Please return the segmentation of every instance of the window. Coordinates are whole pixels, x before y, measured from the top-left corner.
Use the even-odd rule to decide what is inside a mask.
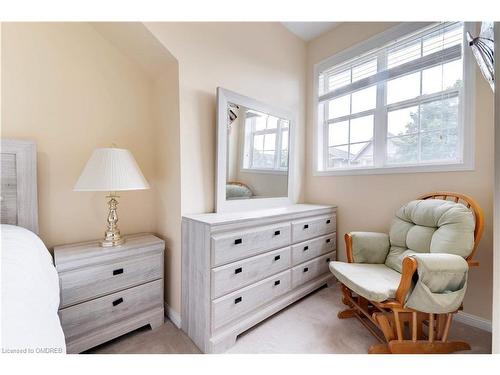
[[[466,96],[473,78],[469,67],[468,52],[464,53],[464,30],[469,26],[459,22],[429,24],[422,29],[422,24],[409,23],[399,26],[347,51],[326,60],[316,66],[317,110],[316,170],[320,172],[345,174],[360,173],[378,173],[462,169],[470,169],[472,165],[470,112],[472,113],[470,99]]]
[[[289,121],[255,111],[249,109],[246,113],[245,126],[245,138],[246,142],[244,147],[243,164],[243,169],[266,171],[285,172],[288,167],[288,150],[289,128]]]

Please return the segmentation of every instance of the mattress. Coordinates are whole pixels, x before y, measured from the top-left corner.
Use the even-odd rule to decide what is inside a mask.
[[[1,338],[2,353],[65,353],[66,349],[64,337],[57,311],[59,304],[59,285],[58,276],[53,264],[51,255],[41,240],[32,232],[22,227],[1,224],[1,231]]]

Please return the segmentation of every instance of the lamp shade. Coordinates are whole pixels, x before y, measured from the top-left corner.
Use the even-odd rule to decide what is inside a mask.
[[[107,191],[112,192],[117,191],[134,190],[149,189],[149,185],[136,162],[131,152],[125,149],[113,148],[99,148],[94,150],[91,157],[88,161],[74,187],[74,191]]]

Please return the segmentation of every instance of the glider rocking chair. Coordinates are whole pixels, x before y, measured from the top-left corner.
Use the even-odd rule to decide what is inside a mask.
[[[342,302],[349,307],[338,313],[338,318],[342,319],[355,317],[381,342],[370,347],[369,353],[449,353],[470,349],[469,343],[459,341],[449,341],[448,336],[453,315],[461,308],[467,285],[468,268],[480,264],[473,259],[483,231],[484,220],[482,210],[474,200],[466,195],[449,192],[435,192],[424,195],[400,208],[393,219],[389,234],[369,232],[352,232],[345,235],[347,262],[331,261],[329,268],[341,284]]]

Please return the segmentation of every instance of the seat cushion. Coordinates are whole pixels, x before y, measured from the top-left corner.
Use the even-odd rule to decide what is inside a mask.
[[[401,274],[394,270],[383,264],[371,264],[349,263],[333,261],[329,265],[330,271],[336,276],[338,280],[354,292],[363,297],[369,300],[380,302],[384,301],[390,298],[394,298],[401,279]]]

